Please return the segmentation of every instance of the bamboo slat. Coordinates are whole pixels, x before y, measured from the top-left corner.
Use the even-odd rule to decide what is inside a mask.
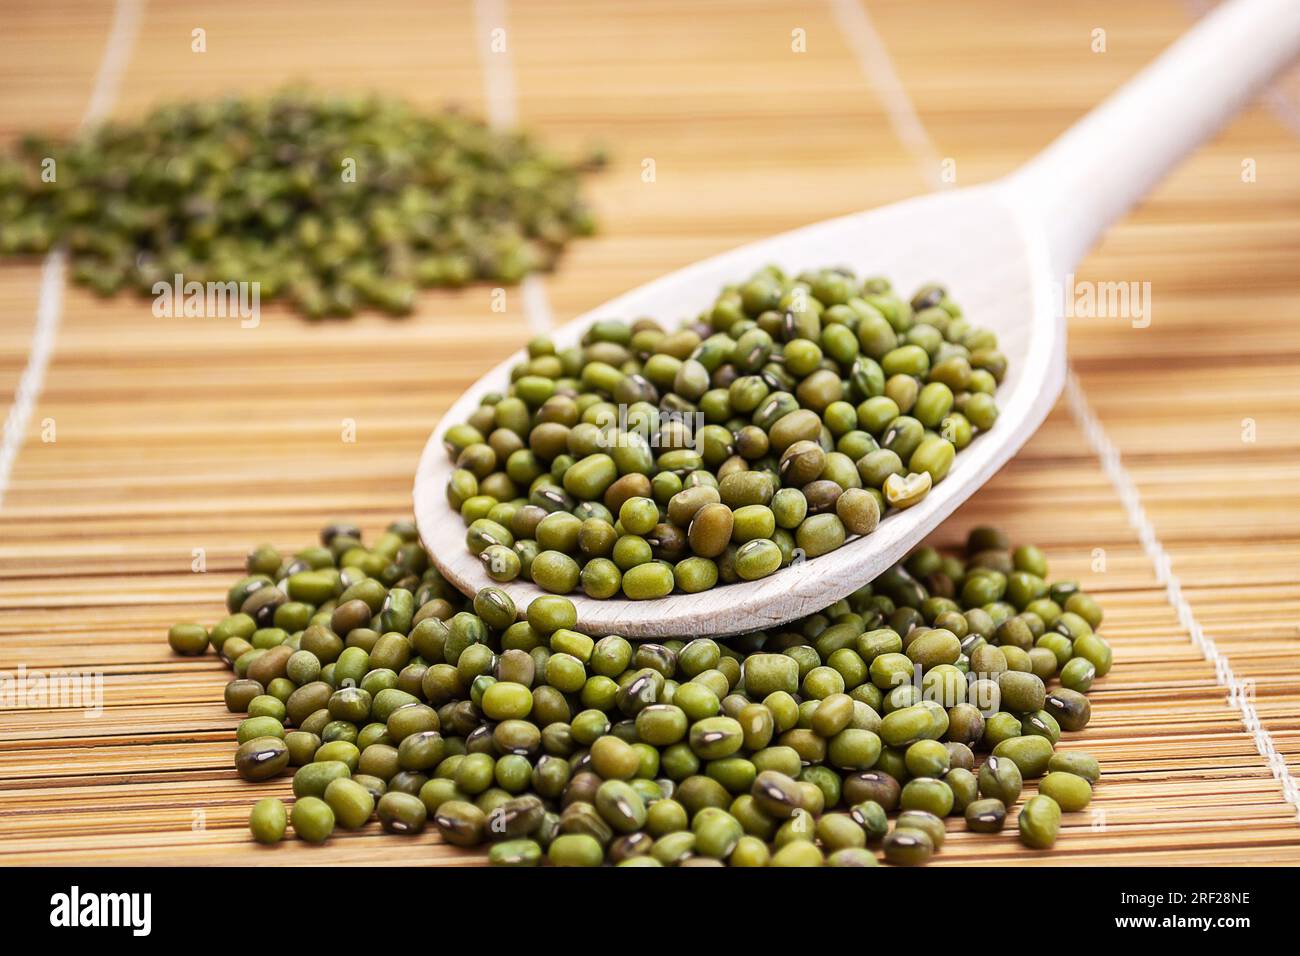
[[[102,674],[102,713],[49,707],[0,711],[0,863],[442,865],[483,862],[424,837],[342,833],[326,848],[254,846],[243,828],[255,797],[290,793],[287,779],[252,787],[232,771],[235,720],[219,701],[226,672],[216,661],[172,657],[162,637],[176,619],[214,620],[245,552],[259,541],[300,547],[331,517],[354,518],[371,534],[408,512],[411,475],[425,436],[463,388],[532,333],[518,293],[496,314],[483,288],[423,295],[415,317],[312,324],[270,308],[256,330],[217,320],[155,320],[143,299],[100,300],[69,288],[55,355],[0,512],[0,671],[70,669]],[[1070,816],[1055,853],[1026,852],[1011,835],[977,837],[956,826],[937,864],[1300,864],[1300,825],[1258,746],[1264,738],[1300,774],[1300,439],[1292,423],[1299,393],[1300,146],[1286,118],[1257,105],[1197,154],[1105,240],[1080,271],[1080,280],[1151,282],[1152,324],[1142,329],[1120,319],[1072,319],[1070,357],[1088,401],[1119,450],[1196,619],[1250,687],[1266,738],[1249,733],[1158,580],[1111,482],[1064,403],[1011,464],[936,536],[953,546],[974,523],[995,522],[1045,548],[1056,576],[1077,578],[1104,603],[1118,664],[1093,690],[1094,722],[1064,745],[1093,751],[1107,769],[1091,810]],[[603,233],[574,247],[545,285],[557,318],[569,317],[653,276],[755,237],[920,192],[930,174],[903,145],[826,3],[765,0],[553,0],[509,6],[508,45],[520,120],[564,151],[607,143],[614,162],[590,187]],[[959,185],[1010,171],[1188,26],[1186,6],[1173,0],[1141,4],[863,0],[938,155],[955,159]],[[431,107],[452,100],[480,113],[487,103],[471,2],[356,4],[321,0],[309,12],[244,0],[213,5],[176,0],[148,5],[113,114],[135,116],[161,97],[269,89],[298,78],[326,88],[380,89]],[[0,37],[0,140],[33,128],[71,131],[85,107],[111,14],[107,4],[11,2]],[[38,295],[38,266],[0,264],[0,399],[7,403],[26,363]],[[207,30],[208,52],[191,52],[190,30]],[[1107,53],[1090,52],[1093,28],[1107,30]],[[807,53],[790,50],[793,29],[806,31]],[[1300,73],[1278,87],[1300,102]],[[1242,160],[1255,160],[1257,180],[1242,182]],[[342,441],[343,420],[355,421],[357,442]],[[641,180],[644,159],[655,160],[656,182]]]

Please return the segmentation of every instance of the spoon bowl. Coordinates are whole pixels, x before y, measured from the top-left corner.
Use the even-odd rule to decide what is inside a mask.
[[[926,196],[817,224],[735,249],[641,286],[565,324],[551,335],[559,348],[575,344],[594,321],[652,316],[668,322],[698,314],[713,302],[720,288],[772,263],[792,272],[828,265],[845,265],[857,273],[886,275],[903,294],[939,278],[974,325],[995,331],[1009,366],[997,394],[1001,414],[993,427],[956,456],[950,472],[917,506],[888,514],[871,535],[853,537],[836,551],[792,565],[760,580],[722,585],[703,592],[643,601],[570,596],[578,609],[578,626],[591,634],[617,633],[634,639],[703,633],[725,635],[779,624],[815,611],[859,588],[900,559],[1007,461],[1044,419],[1064,383],[1064,322],[1053,314],[1046,261],[1033,261],[1042,248],[996,188],[988,186]],[[446,429],[468,418],[485,392],[507,390],[511,368],[527,357],[522,349],[482,377],[443,417],[421,456],[415,488],[415,511],[421,535],[441,572],[466,594],[493,584],[479,560],[465,548],[465,522],[446,502],[445,487],[454,467],[442,443]],[[529,582],[497,583],[522,607],[545,592]]]

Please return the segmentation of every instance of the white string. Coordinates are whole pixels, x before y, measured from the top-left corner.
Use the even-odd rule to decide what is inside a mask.
[[[475,0],[473,5],[479,51],[484,71],[484,90],[488,123],[495,128],[508,129],[517,125],[517,107],[514,76],[509,47],[509,38],[506,30],[507,0]],[[494,31],[499,31],[504,47],[500,52],[494,51]]]
[[[530,328],[535,334],[544,334],[552,328],[553,321],[551,308],[543,279],[535,274],[529,274],[524,278],[521,288],[525,316]]]
[[[864,8],[857,0],[830,0],[831,10],[870,87],[874,90],[886,111],[891,125],[899,139],[920,166],[930,188],[943,189],[951,184],[942,177],[940,156],[894,66],[884,42]]]
[[[1120,454],[1089,406],[1081,385],[1071,368],[1067,376],[1065,395],[1073,417],[1098,458],[1117,495],[1128,519],[1181,626],[1207,662],[1213,665],[1216,683],[1225,690],[1227,706],[1237,711],[1256,748],[1300,822],[1300,789],[1254,705],[1254,683],[1240,679],[1232,670],[1227,656],[1203,630],[1183,592],[1181,583],[1173,570],[1171,561],[1143,507],[1137,485],[1122,464]],[[868,80],[883,103],[896,133],[924,169],[938,175],[937,151],[886,52],[885,46],[860,0],[828,0],[833,11]]]
[[[1233,672],[1228,657],[1204,631],[1183,591],[1181,583],[1172,568],[1172,559],[1159,540],[1154,527],[1141,504],[1137,486],[1122,463],[1120,453],[1089,406],[1081,385],[1072,369],[1068,374],[1065,389],[1067,404],[1077,424],[1096,454],[1120,501],[1130,525],[1134,529],[1178,620],[1206,661],[1213,666],[1217,684],[1225,689],[1227,705],[1240,714],[1242,725],[1251,736],[1256,749],[1281,787],[1284,799],[1295,809],[1300,823],[1300,793],[1271,735],[1261,720],[1254,702],[1254,682],[1244,681]]]
[[[508,15],[507,0],[475,0],[473,5],[479,52],[482,60],[487,117],[491,126],[498,129],[511,129],[517,125],[518,117],[516,86],[510,50],[512,42],[506,27]],[[553,327],[552,312],[544,280],[535,273],[524,278],[520,291],[524,314],[529,327],[535,334],[544,334]]]
[[[5,418],[3,436],[0,440],[0,506],[3,505],[15,462],[23,444],[32,414],[41,393],[55,346],[62,313],[62,302],[67,260],[66,250],[57,246],[43,260],[36,316],[28,359],[16,389],[13,402]],[[101,122],[108,114],[116,100],[121,78],[133,46],[145,0],[118,0],[115,6],[113,20],[88,104],[80,120],[79,129],[83,131]]]

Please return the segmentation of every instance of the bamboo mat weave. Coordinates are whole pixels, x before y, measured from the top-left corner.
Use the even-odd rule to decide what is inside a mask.
[[[0,863],[451,865],[482,861],[423,837],[339,833],[326,848],[252,845],[244,824],[256,797],[289,794],[288,779],[250,786],[233,774],[234,719],[220,702],[227,671],[213,659],[179,660],[165,648],[165,629],[176,620],[214,621],[247,549],[263,541],[296,549],[332,517],[356,519],[370,535],[407,513],[415,459],[440,413],[479,373],[520,345],[539,316],[512,290],[505,314],[491,312],[488,288],[426,294],[411,319],[368,317],[313,326],[269,308],[255,330],[227,320],[155,320],[145,299],[100,300],[68,287],[55,349],[0,508],[0,671],[72,669],[103,674],[102,714],[64,708],[0,710]],[[974,523],[995,522],[1047,551],[1054,577],[1076,577],[1102,601],[1118,664],[1093,690],[1093,723],[1063,746],[1090,749],[1105,767],[1092,809],[1068,816],[1055,852],[1023,850],[1010,832],[990,838],[955,828],[935,864],[1300,864],[1300,823],[1282,782],[1300,772],[1300,355],[1300,80],[1294,74],[1195,156],[1105,239],[1079,272],[1080,281],[1150,282],[1151,323],[1073,318],[1069,346],[1082,402],[1060,404],[1022,453],[941,530],[936,543],[956,544]],[[552,0],[508,5],[506,61],[480,55],[477,34],[505,4],[467,2],[357,4],[317,0],[308,16],[265,2],[154,2],[145,6],[112,116],[136,116],[163,97],[270,89],[301,78],[325,88],[385,90],[430,107],[453,101],[478,114],[500,104],[486,77],[512,79],[518,119],[564,151],[606,143],[614,162],[590,187],[603,232],[576,245],[542,286],[559,321],[668,270],[770,233],[916,194],[935,177],[905,140],[845,33],[840,0]],[[1002,174],[1032,154],[1188,27],[1190,4],[853,0],[866,12],[933,149],[964,185]],[[87,105],[114,11],[111,3],[15,0],[0,15],[0,139],[34,128],[73,131]],[[27,363],[39,296],[39,266],[0,264],[0,399],[6,411]],[[1227,689],[1236,681],[1259,725],[1249,728]],[[1121,458],[1106,470],[1092,443],[1112,441]],[[1220,654],[1217,670],[1192,636],[1198,627]],[[1168,555],[1172,575],[1159,576],[1150,555]],[[193,29],[206,30],[207,52],[191,51]],[[1091,51],[1094,29],[1106,30],[1106,52]],[[791,50],[793,30],[804,30],[806,53]],[[1132,519],[1150,522],[1145,551]],[[1104,432],[1084,430],[1089,408]]]

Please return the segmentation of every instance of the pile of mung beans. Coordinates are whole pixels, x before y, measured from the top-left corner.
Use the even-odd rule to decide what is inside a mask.
[[[409,312],[421,286],[458,286],[478,279],[512,284],[532,270],[548,268],[573,236],[590,233],[593,219],[579,197],[579,173],[600,163],[599,155],[578,165],[548,154],[522,134],[499,132],[457,112],[424,113],[399,100],[365,95],[330,96],[292,88],[272,96],[180,103],[160,107],[137,122],[110,122],[73,141],[27,136],[9,156],[0,156],[0,255],[37,255],[65,242],[75,280],[106,296],[128,287],[149,295],[158,281],[258,282],[262,302],[282,297],[308,317],[343,316],[369,306],[397,314]]]
[[[546,337],[530,342],[527,359],[513,369],[508,394],[486,394],[469,419],[446,430],[444,443],[455,466],[445,495],[467,524],[466,545],[498,584],[522,578],[551,593],[648,599],[763,578],[792,563],[832,552],[852,536],[870,534],[889,511],[913,507],[947,476],[956,454],[997,420],[994,394],[1008,367],[992,332],[974,327],[940,285],[926,285],[905,299],[881,278],[858,279],[847,270],[830,268],[790,276],[771,266],[721,293],[710,309],[669,332],[652,319],[596,322],[576,347],[559,349]]]
[[[359,830],[376,817],[386,831],[413,836],[432,826],[447,844],[487,847],[490,862],[503,865],[863,866],[924,863],[943,845],[949,817],[980,833],[1001,832],[1029,779],[1038,786],[1015,815],[1021,841],[1033,849],[1051,848],[1065,814],[1085,808],[1099,775],[1098,762],[1083,751],[1055,749],[1063,733],[1082,730],[1090,720],[1089,687],[1111,667],[1111,648],[1096,632],[1103,615],[1096,602],[1071,581],[1049,582],[1043,553],[985,527],[971,531],[964,559],[923,547],[882,576],[816,614],[778,628],[717,640],[704,637],[636,644],[616,635],[594,639],[577,630],[574,604],[560,595],[538,596],[521,615],[506,592],[491,586],[467,601],[430,564],[411,522],[393,524],[367,548],[356,526],[332,525],[317,545],[287,556],[265,545],[248,556],[247,573],[227,594],[228,615],[212,627],[177,623],[168,635],[175,652],[197,656],[211,648],[235,670],[224,702],[241,715],[233,765],[247,781],[269,780],[293,767],[291,812],[275,797],[257,802],[248,821],[253,839],[273,845],[291,829],[304,842],[324,843],[336,829]]]

